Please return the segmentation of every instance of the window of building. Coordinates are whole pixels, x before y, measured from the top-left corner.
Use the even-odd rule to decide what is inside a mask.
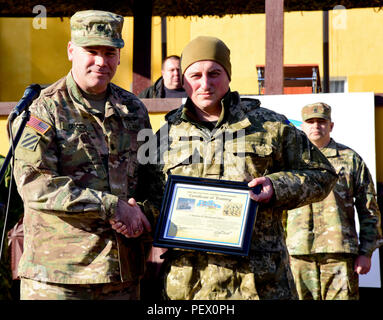
[[[347,78],[345,77],[331,77],[330,80],[330,87],[329,89],[330,93],[341,93],[348,92]]]

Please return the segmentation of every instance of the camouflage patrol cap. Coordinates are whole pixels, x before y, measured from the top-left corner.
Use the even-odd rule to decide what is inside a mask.
[[[305,121],[312,118],[321,118],[326,119],[331,121],[331,107],[328,105],[322,102],[318,102],[318,103],[309,104],[303,107],[301,112],[302,116],[302,120]]]
[[[122,16],[106,11],[93,10],[77,11],[70,19],[71,33],[71,40],[75,45],[83,47],[88,46],[94,46],[98,45],[109,46],[120,48],[124,47],[124,42],[121,35],[124,19]]]

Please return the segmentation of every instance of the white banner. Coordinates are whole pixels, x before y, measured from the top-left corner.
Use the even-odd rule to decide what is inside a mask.
[[[318,102],[324,102],[330,105],[332,109],[332,119],[334,126],[331,136],[338,142],[346,145],[356,151],[363,159],[366,163],[374,180],[376,189],[376,169],[375,146],[375,118],[374,93],[370,92],[363,93],[302,94],[286,95],[271,95],[249,96],[261,100],[261,106],[283,114],[295,125],[300,128],[301,120],[301,110],[306,104]],[[360,275],[359,282],[361,287],[372,287],[381,288],[381,282],[379,256],[379,251],[375,250],[372,259],[372,266],[370,272],[366,275]],[[356,215],[356,221],[357,227],[359,230],[359,223]]]

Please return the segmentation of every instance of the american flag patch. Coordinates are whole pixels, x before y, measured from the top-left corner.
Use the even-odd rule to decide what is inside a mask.
[[[44,134],[49,130],[51,126],[46,123],[38,118],[31,115],[29,120],[26,125],[29,127],[42,134]]]

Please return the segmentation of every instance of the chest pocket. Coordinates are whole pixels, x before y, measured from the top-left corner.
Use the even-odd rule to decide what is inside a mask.
[[[242,150],[236,150],[233,152],[234,158],[236,158],[239,163],[244,163],[245,171],[253,177],[257,177],[262,176],[268,174],[273,166],[273,150],[270,145],[262,144],[246,143]]]
[[[338,179],[333,189],[333,191],[338,193],[341,194],[342,198],[346,199],[347,198],[354,193],[353,190],[353,184],[350,180],[351,177],[346,173],[346,169],[343,165],[342,167],[336,169],[338,175]],[[344,190],[348,190],[348,192],[344,192]],[[348,201],[352,201],[352,199],[348,199]]]
[[[171,145],[169,151],[164,153],[164,172],[168,174],[174,174],[190,176],[201,176],[203,171],[203,155],[200,154],[201,148],[198,147],[200,142],[196,140],[193,144],[192,141],[177,141]]]
[[[138,167],[138,163],[137,152],[139,147],[137,139],[138,132],[132,130],[124,129],[123,132],[118,133],[120,139],[115,139],[121,141],[118,147],[116,160],[114,159],[115,163],[115,167],[118,166],[118,170],[122,175],[125,171],[129,177],[136,177],[136,171]]]
[[[110,136],[110,140],[109,145],[110,149],[108,167],[109,183],[111,192],[116,195],[122,198],[134,197],[138,179],[138,173],[139,163],[137,153],[139,146],[137,139],[138,132],[134,130],[119,127],[118,130],[113,130]]]
[[[71,175],[80,185],[82,181],[89,184],[89,180],[98,179],[105,179],[107,176],[101,157],[95,146],[89,136],[85,131],[77,134],[74,134],[60,144],[61,146],[61,155],[60,170],[63,175]]]

